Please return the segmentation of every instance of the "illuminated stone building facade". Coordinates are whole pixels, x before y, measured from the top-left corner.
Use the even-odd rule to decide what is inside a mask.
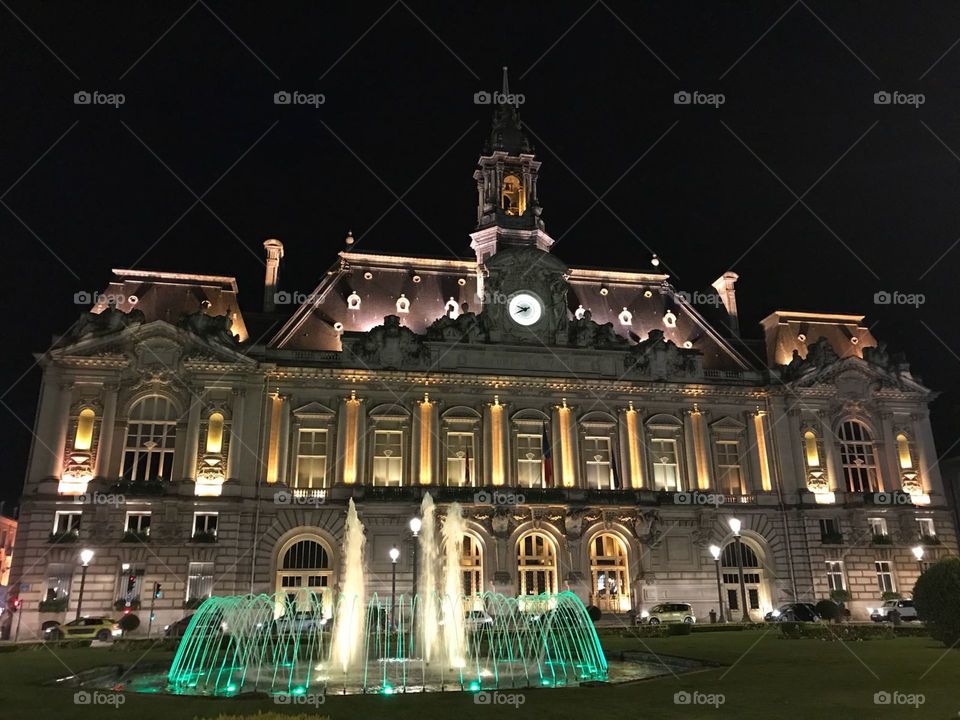
[[[413,583],[410,520],[429,491],[441,508],[455,501],[463,504],[469,530],[462,557],[464,592],[531,593],[569,589],[606,613],[625,615],[667,600],[691,602],[701,618],[718,607],[718,583],[726,612],[739,620],[744,608],[729,518],[742,520],[743,589],[752,618],[790,599],[817,600],[842,587],[860,616],[887,591],[909,594],[920,567],[911,550],[922,546],[925,562],[956,551],[956,535],[938,471],[927,406],[934,395],[874,338],[860,315],[775,311],[752,339],[739,328],[735,273],[725,272],[706,291],[689,294],[676,289],[655,258],[649,270],[601,269],[568,266],[555,254],[543,221],[536,157],[513,106],[496,106],[490,136],[475,171],[478,203],[469,259],[455,260],[344,250],[317,269],[322,280],[305,298],[278,283],[284,246],[268,240],[263,309],[241,312],[233,278],[121,269],[91,310],[40,357],[43,379],[13,571],[28,623],[60,618],[77,606],[80,548],[93,549],[82,608],[94,614],[140,602],[145,617],[155,582],[163,591],[153,605],[162,626],[208,595],[335,587],[341,572],[340,543],[348,497],[355,500],[367,530],[366,561],[374,590],[389,590],[391,546],[400,547],[399,587],[407,592]],[[722,548],[716,565],[709,546]]]

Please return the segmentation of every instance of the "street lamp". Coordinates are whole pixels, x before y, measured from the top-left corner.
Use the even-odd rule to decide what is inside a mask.
[[[422,526],[422,520],[415,516],[409,520],[409,527],[413,536],[412,545],[412,555],[413,577],[412,585],[413,589],[411,603],[417,594],[418,576],[418,538],[420,530]]]
[[[747,598],[743,573],[742,545],[740,531],[743,523],[737,518],[731,517],[728,521],[729,526],[733,534],[736,545],[736,555],[741,595],[742,609],[742,622],[749,622],[749,618],[747,602]]]
[[[392,565],[392,583],[391,606],[391,616],[390,618],[391,628],[395,627],[396,586],[396,568],[397,562],[400,556],[400,550],[395,546],[390,549],[389,554]]]
[[[923,566],[923,559],[925,551],[924,547],[921,545],[917,545],[912,548],[912,552],[916,559],[917,560],[919,573],[922,575],[924,569]]]
[[[715,562],[716,577],[718,598],[720,622],[725,622],[726,620],[723,607],[723,600],[721,586],[720,566],[721,548],[716,545],[710,545],[709,550]]]
[[[81,616],[83,596],[85,587],[85,581],[89,564],[94,556],[94,551],[90,549],[83,549],[80,553],[80,558],[82,565],[81,576],[81,580],[75,620],[79,620]]]

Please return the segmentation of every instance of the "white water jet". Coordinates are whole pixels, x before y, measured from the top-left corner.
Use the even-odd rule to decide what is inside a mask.
[[[419,642],[422,659],[428,663],[437,657],[439,649],[439,619],[436,604],[439,557],[436,530],[435,507],[430,492],[424,494],[421,506],[421,529],[419,537],[419,553],[420,567],[418,581],[418,592]]]
[[[331,657],[334,662],[338,663],[345,674],[350,668],[362,665],[361,658],[364,642],[364,631],[366,603],[366,589],[363,559],[363,553],[365,542],[364,528],[358,516],[354,502],[350,498],[346,519],[342,555],[344,566],[343,582],[333,630],[333,643]]]
[[[447,511],[442,531],[445,565],[442,605],[445,659],[453,668],[462,668],[465,664],[465,638],[464,606],[462,600],[461,558],[465,524],[460,504],[455,502],[450,505]]]

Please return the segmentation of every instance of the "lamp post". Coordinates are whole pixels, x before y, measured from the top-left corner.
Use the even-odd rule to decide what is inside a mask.
[[[716,578],[718,598],[720,622],[726,622],[723,605],[723,600],[721,586],[720,563],[721,552],[722,552],[720,547],[716,545],[711,545],[709,550],[715,562]]]
[[[400,550],[395,546],[389,550],[389,556],[391,560],[392,574],[391,607],[391,613],[390,620],[391,630],[395,625],[396,588],[396,572],[397,562],[400,555]]]
[[[738,518],[732,517],[727,521],[734,537],[736,546],[735,546],[739,579],[742,607],[742,622],[749,622],[747,597],[743,573],[742,544],[740,533],[742,523]]]
[[[409,525],[412,535],[412,566],[413,570],[412,593],[411,604],[417,595],[418,585],[418,542],[419,532],[423,523],[420,518],[415,516],[409,520]]]
[[[79,620],[81,616],[83,597],[85,586],[85,581],[89,565],[94,555],[94,551],[90,549],[83,549],[80,553],[80,557],[82,565],[81,576],[81,581],[75,619]]]
[[[919,575],[922,575],[924,569],[923,566],[923,559],[925,551],[924,547],[921,545],[917,545],[912,548],[912,552],[916,559],[918,564],[918,569]]]

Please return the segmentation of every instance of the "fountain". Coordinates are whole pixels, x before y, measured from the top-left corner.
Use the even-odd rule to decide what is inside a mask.
[[[165,680],[169,692],[226,696],[255,690],[278,694],[379,692],[384,694],[437,690],[470,690],[573,685],[607,678],[607,664],[594,628],[582,602],[572,592],[515,598],[492,592],[463,597],[460,565],[465,523],[459,504],[449,506],[438,542],[435,506],[430,494],[424,494],[419,545],[421,564],[417,596],[382,599],[375,593],[367,599],[363,560],[364,530],[352,500],[348,506],[343,545],[343,580],[338,598],[301,587],[297,592],[208,598],[192,617]]]

